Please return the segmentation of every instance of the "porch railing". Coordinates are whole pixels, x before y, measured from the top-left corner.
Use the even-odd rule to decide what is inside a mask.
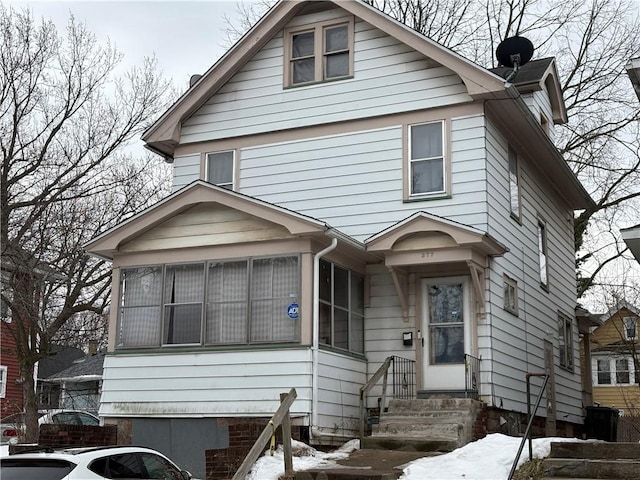
[[[481,358],[473,356],[469,354],[464,354],[465,374],[465,393],[467,398],[479,399],[479,378]]]
[[[391,356],[386,358],[384,362],[365,385],[360,388],[360,440],[365,436],[365,427],[367,416],[366,400],[368,392],[382,380],[382,394],[378,401],[378,405],[377,410],[378,416],[382,413],[386,405],[389,371],[391,368],[392,388],[392,398],[407,399],[415,399],[416,388],[415,361],[397,356]]]

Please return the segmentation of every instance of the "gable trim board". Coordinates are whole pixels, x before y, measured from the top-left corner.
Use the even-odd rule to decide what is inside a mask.
[[[634,257],[635,257],[636,261],[640,262],[640,224],[629,228],[620,229],[621,236],[624,241]]]

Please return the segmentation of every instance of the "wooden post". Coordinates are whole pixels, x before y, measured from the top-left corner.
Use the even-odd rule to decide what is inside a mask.
[[[287,408],[287,412],[282,421],[283,450],[284,451],[285,479],[294,479],[294,474],[292,460],[291,431],[291,427],[289,410]],[[284,393],[280,393],[280,399],[281,403],[285,401],[288,394]]]
[[[292,388],[274,415],[269,423],[262,432],[245,458],[243,462],[233,477],[233,480],[244,480],[248,474],[251,468],[262,452],[267,442],[273,433],[274,428],[280,426],[284,417],[289,415],[289,408],[293,403],[297,396],[295,388]]]

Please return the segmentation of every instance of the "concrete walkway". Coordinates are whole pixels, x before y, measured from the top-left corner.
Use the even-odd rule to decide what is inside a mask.
[[[296,473],[294,479],[299,480],[395,480],[402,474],[402,470],[406,464],[417,459],[429,456],[439,455],[440,453],[369,449],[360,449],[351,453],[347,459],[336,461],[342,468],[324,469],[317,469]]]

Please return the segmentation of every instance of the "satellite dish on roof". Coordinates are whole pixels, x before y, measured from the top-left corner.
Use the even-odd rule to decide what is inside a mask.
[[[530,61],[533,55],[534,47],[531,41],[524,37],[518,36],[512,36],[504,39],[498,46],[496,50],[496,57],[500,66],[513,68],[516,70],[523,65]]]

